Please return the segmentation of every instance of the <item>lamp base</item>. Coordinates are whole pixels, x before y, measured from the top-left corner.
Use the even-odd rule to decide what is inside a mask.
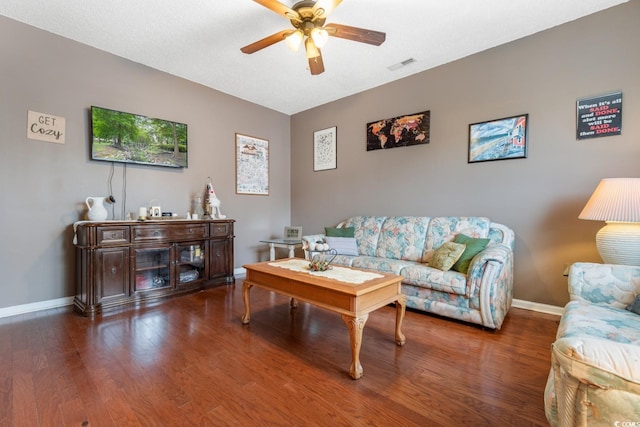
[[[630,223],[609,222],[596,234],[596,245],[599,253],[604,262],[608,264],[616,264],[640,266],[640,223]]]

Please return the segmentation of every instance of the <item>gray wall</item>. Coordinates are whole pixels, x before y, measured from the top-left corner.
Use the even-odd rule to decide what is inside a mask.
[[[516,233],[515,273],[515,298],[560,306],[567,301],[566,279],[562,274],[565,265],[578,261],[600,261],[594,242],[595,233],[605,223],[579,220],[577,216],[602,177],[639,177],[640,141],[640,76],[640,49],[636,46],[640,36],[640,1],[631,2],[585,18],[323,106],[292,116],[292,220],[307,233],[319,232],[349,216],[360,214],[398,215],[482,215],[511,227]],[[530,121],[528,158],[467,164],[468,124],[528,112]],[[426,145],[367,152],[365,146],[366,122],[424,111],[431,110],[431,142]],[[576,141],[575,99],[619,91],[623,92],[623,135]],[[337,170],[313,172],[312,131],[337,126]]]
[[[126,210],[137,212],[138,206],[148,206],[152,199],[159,200],[164,210],[185,214],[194,196],[204,191],[208,176],[212,177],[215,190],[222,203],[222,212],[236,221],[235,266],[265,258],[269,255],[257,240],[281,235],[284,226],[290,224],[290,117],[51,34],[0,16],[0,142],[2,149],[0,160],[0,192],[1,196],[0,247],[0,308],[50,300],[74,295],[74,266],[71,223],[84,218],[86,196],[107,196],[111,163],[90,161],[88,109],[93,105],[186,123],[188,127],[189,147],[189,168],[182,170],[144,166],[129,166],[126,170]],[[270,196],[235,195],[235,132],[268,139],[270,143]],[[66,145],[26,139],[27,110],[66,117]],[[123,197],[123,165],[115,165],[112,191],[117,200],[115,207],[116,218],[120,220]]]
[[[65,297],[74,295],[72,223],[84,217],[86,196],[107,195],[111,164],[89,161],[88,107],[95,105],[187,123],[189,127],[189,168],[179,171],[153,167],[127,166],[126,210],[133,211],[157,198],[165,209],[184,213],[211,175],[225,214],[236,220],[235,266],[266,259],[267,253],[258,240],[281,235],[283,225],[302,225],[307,234],[356,214],[415,215],[484,215],[512,227],[517,234],[515,298],[561,306],[567,299],[563,266],[578,260],[599,261],[593,238],[602,223],[577,220],[577,215],[601,177],[638,176],[640,98],[640,52],[634,43],[640,40],[640,1],[632,2],[483,53],[290,117],[4,18],[0,17],[0,138],[3,153],[0,157],[0,230],[1,308]],[[522,113],[530,113],[529,158],[467,165],[468,124]],[[369,153],[365,149],[365,124],[371,121],[431,109],[431,144]],[[575,141],[575,99],[620,90],[624,93],[623,135],[584,141]],[[235,195],[234,142],[235,131],[270,140],[270,196]],[[27,110],[62,116],[67,119],[67,144],[62,145],[26,139]],[[312,131],[338,126],[338,169],[313,173]],[[113,183],[116,219],[121,214],[123,166],[115,165]]]

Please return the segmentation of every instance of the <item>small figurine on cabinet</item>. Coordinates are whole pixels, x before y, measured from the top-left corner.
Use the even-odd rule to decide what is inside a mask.
[[[226,215],[222,215],[220,207],[222,202],[217,198],[211,182],[211,178],[209,176],[209,182],[207,185],[207,193],[205,197],[205,203],[208,207],[207,212],[211,218],[224,219],[226,218]]]

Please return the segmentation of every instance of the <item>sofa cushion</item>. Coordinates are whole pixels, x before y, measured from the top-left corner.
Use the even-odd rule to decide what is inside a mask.
[[[466,245],[453,242],[446,242],[441,246],[435,250],[430,262],[429,266],[444,271],[449,271],[462,255],[466,248]]]
[[[602,304],[596,304],[581,300],[575,300],[569,302],[565,307],[558,329],[557,338],[589,336],[622,343],[640,345],[640,316],[626,310]]]
[[[332,264],[347,266],[351,267],[352,265],[353,260],[357,258],[358,257],[346,255],[336,255],[332,262]]]
[[[454,271],[442,271],[427,265],[415,263],[404,267],[399,274],[404,277],[403,283],[417,287],[450,293],[463,296],[467,294],[467,279],[464,274]]]
[[[325,227],[325,235],[329,237],[351,237],[351,238],[355,237],[355,229],[352,227]]]
[[[468,271],[472,258],[486,248],[490,241],[488,238],[476,238],[470,237],[464,234],[459,234],[455,237],[454,242],[466,245],[464,252],[452,268],[454,270],[466,274]]]
[[[462,233],[474,238],[488,238],[491,225],[491,221],[488,218],[482,217],[435,217],[431,219],[428,227],[422,261],[428,264],[435,249],[441,246],[444,242],[453,241],[456,235]]]
[[[356,239],[352,237],[336,237],[326,236],[325,239],[330,248],[336,250],[337,254],[342,255],[347,255],[358,256],[358,249]]]
[[[359,256],[352,259],[351,266],[358,268],[376,270],[381,272],[390,273],[398,275],[401,275],[401,271],[407,266],[414,264],[413,262],[409,261],[375,257]]]
[[[346,227],[354,227],[355,231],[355,238],[356,238],[360,255],[371,256],[375,256],[382,225],[386,217],[382,216],[356,216],[348,219],[341,224]]]
[[[384,222],[382,226],[375,254],[378,257],[402,260],[416,261],[417,262],[421,261],[425,243],[426,233],[430,219],[429,217],[397,216],[387,218]]]

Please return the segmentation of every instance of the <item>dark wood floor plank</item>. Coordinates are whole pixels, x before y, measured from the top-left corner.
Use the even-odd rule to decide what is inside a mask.
[[[355,382],[349,375],[350,347],[347,328],[339,315],[304,303],[291,311],[288,298],[258,288],[251,291],[252,317],[250,325],[242,325],[240,318],[244,311],[240,280],[236,285],[216,288],[129,310],[121,309],[90,320],[73,313],[68,307],[0,319],[0,426],[64,426],[231,425],[312,425],[324,426],[393,425],[440,426],[463,425],[488,426],[500,425],[545,426],[543,392],[550,364],[550,347],[557,329],[558,317],[512,308],[501,331],[484,330],[480,327],[408,310],[403,327],[408,342],[401,348],[394,343],[395,307],[388,306],[371,313],[364,329],[361,353],[364,376]]]

